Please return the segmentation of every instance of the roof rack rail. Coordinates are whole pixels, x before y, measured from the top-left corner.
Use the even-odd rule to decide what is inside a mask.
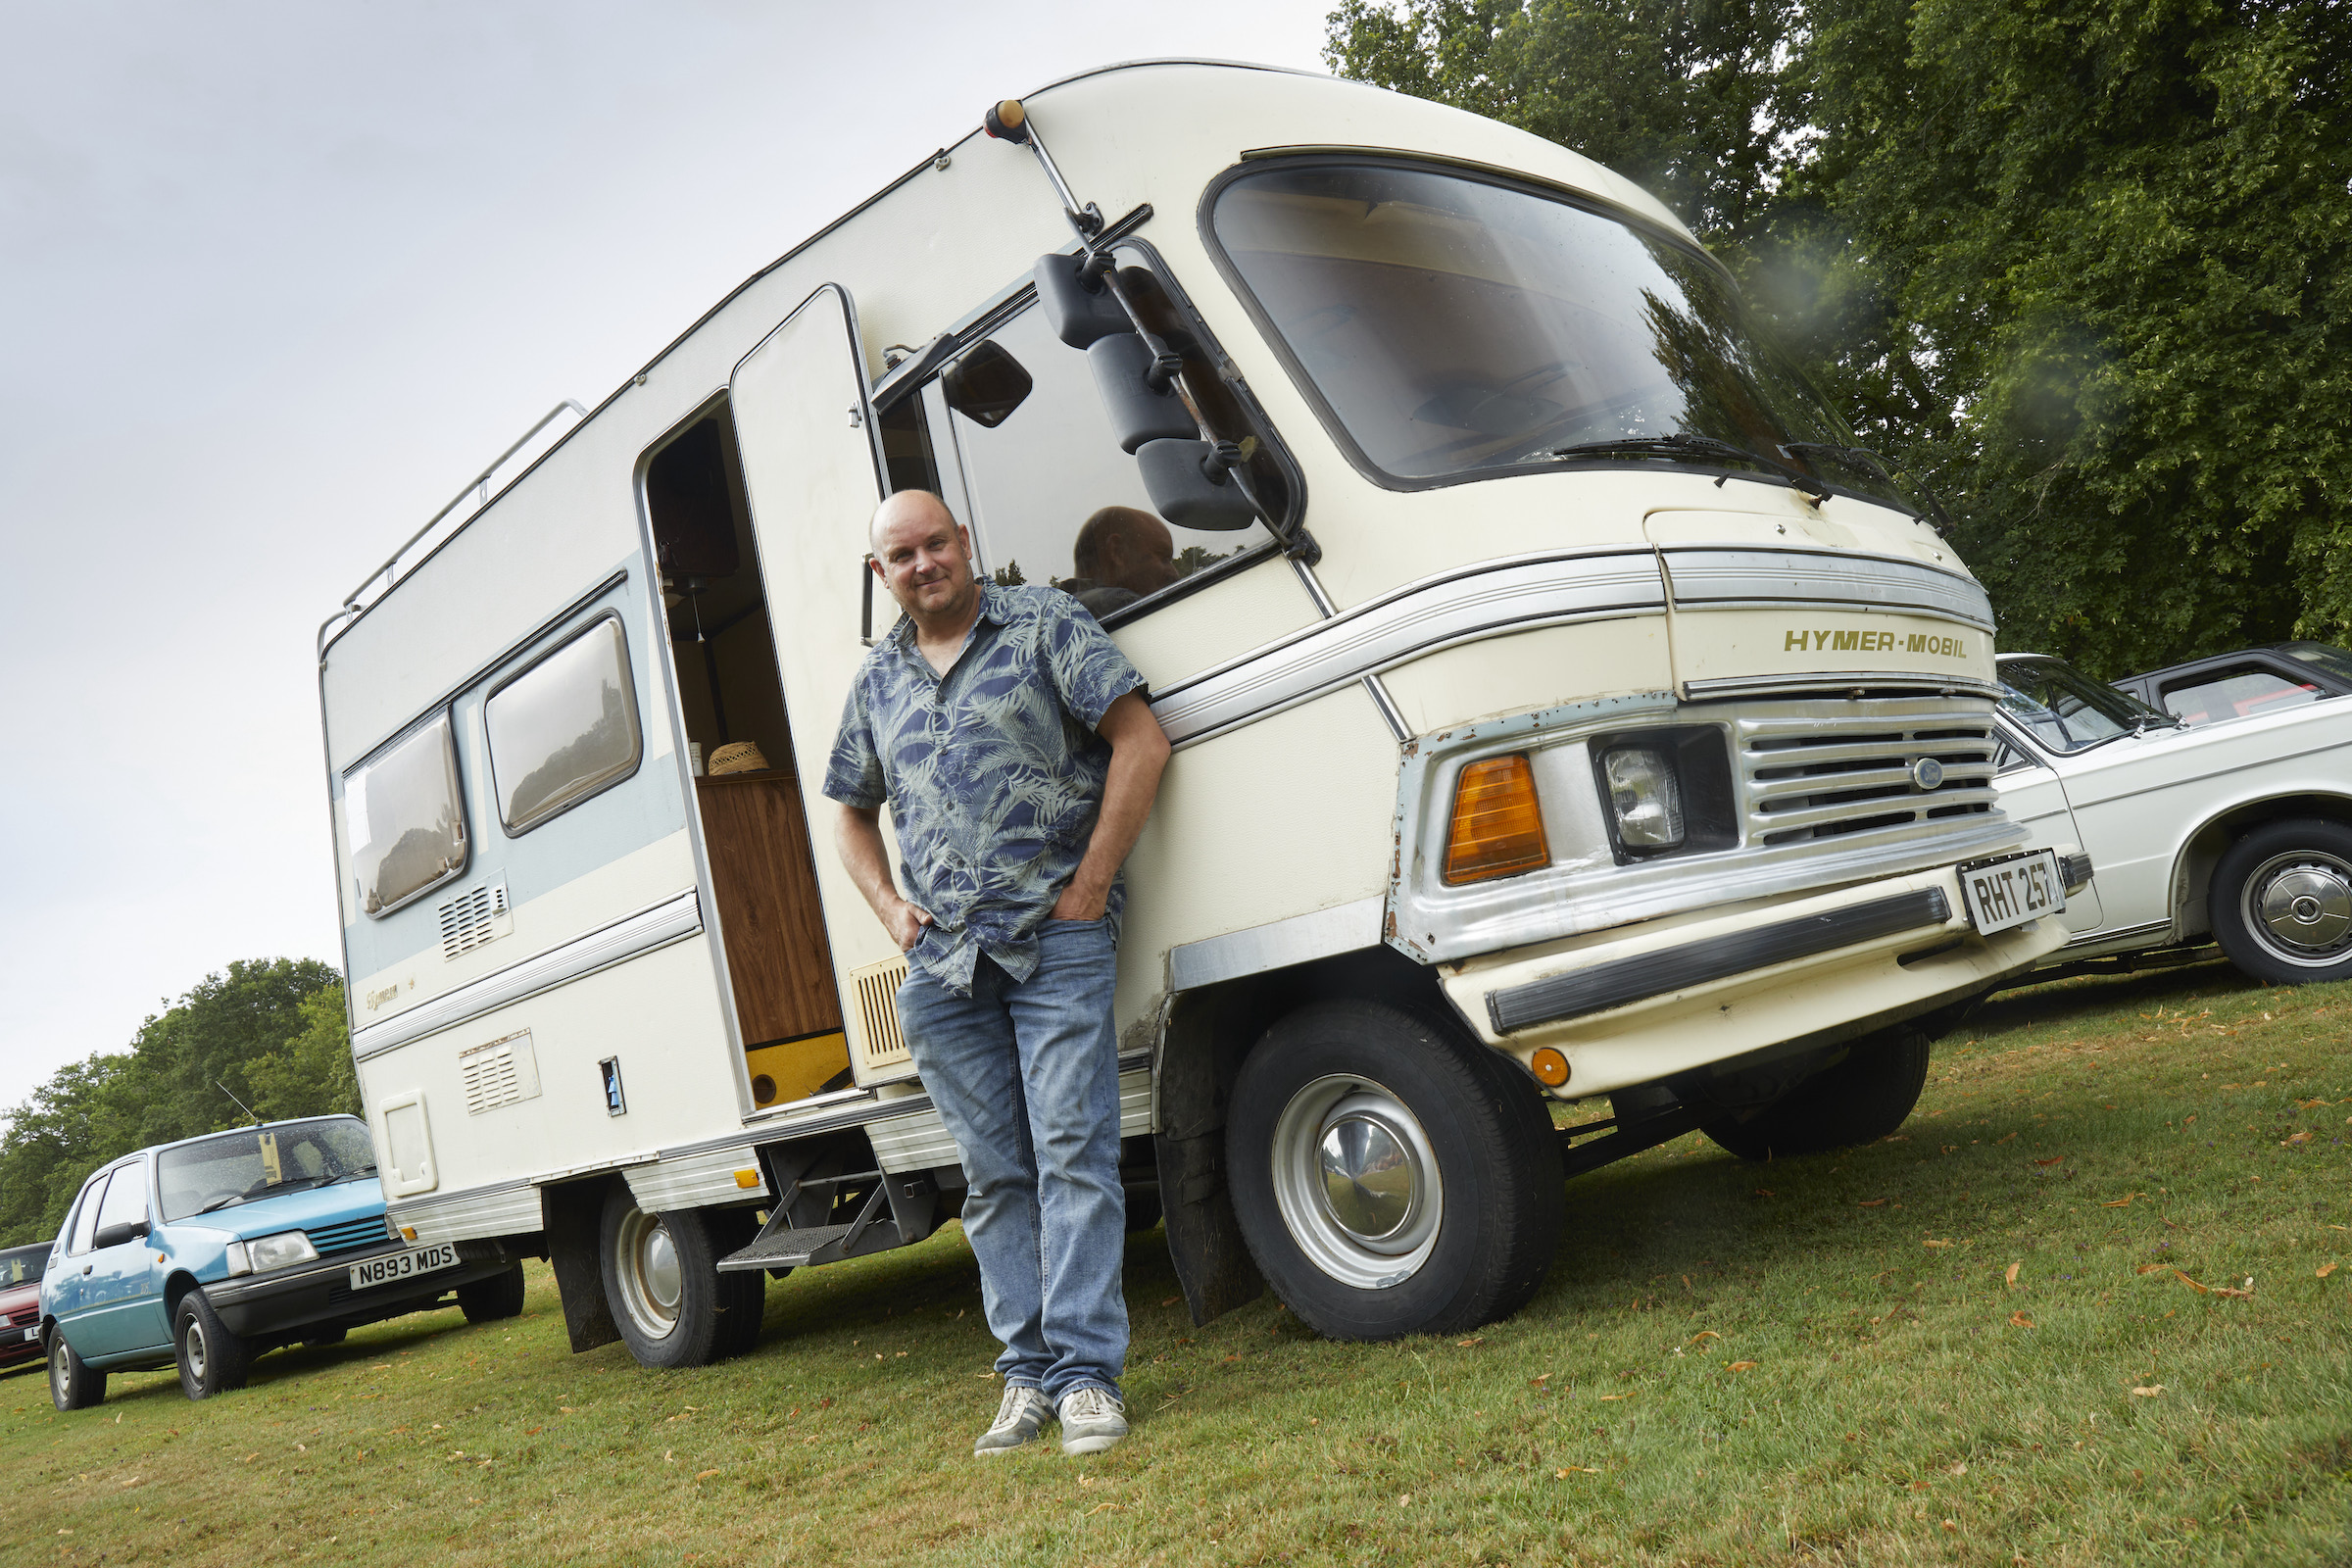
[[[320,625],[318,642],[318,652],[322,660],[328,628],[363,612],[361,598],[380,578],[385,592],[397,582],[397,566],[404,556],[469,496],[478,492],[483,506],[488,503],[488,481],[501,466],[567,410],[585,421],[590,414],[578,400],[563,399],[481,470],[345,597],[338,612]]]

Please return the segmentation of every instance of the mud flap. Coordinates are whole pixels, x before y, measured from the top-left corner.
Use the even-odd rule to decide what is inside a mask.
[[[570,1348],[575,1354],[620,1339],[605,1296],[601,1269],[599,1226],[607,1185],[602,1181],[581,1181],[542,1190],[549,1256],[560,1293]]]
[[[1196,1327],[1259,1297],[1265,1284],[1248,1250],[1228,1191],[1224,1161],[1226,1096],[1244,1044],[1257,1033],[1244,1010],[1248,996],[1236,987],[1221,997],[1189,999],[1172,1010],[1160,1048],[1157,1131],[1154,1150],[1169,1252]]]

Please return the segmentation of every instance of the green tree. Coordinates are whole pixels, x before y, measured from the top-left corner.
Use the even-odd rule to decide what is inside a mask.
[[[342,1028],[340,984],[334,970],[315,959],[232,961],[225,972],[208,976],[165,1012],[146,1019],[126,1054],[101,1054],[63,1068],[10,1115],[0,1139],[0,1246],[50,1239],[88,1171],[125,1152],[240,1124],[247,1118],[221,1086],[265,1115],[357,1107],[347,1049],[339,1068],[330,1057],[328,1037]],[[262,1100],[284,1109],[263,1112]]]
[[[1026,578],[1016,561],[1011,561],[992,573],[992,580],[999,586],[1017,586],[1025,584]]]

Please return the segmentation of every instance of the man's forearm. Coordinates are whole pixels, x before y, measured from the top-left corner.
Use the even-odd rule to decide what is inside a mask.
[[[1103,726],[1113,751],[1102,803],[1087,851],[1067,892],[1091,906],[1104,901],[1113,878],[1138,840],[1151,811],[1169,754],[1169,745],[1156,719],[1139,698],[1123,698],[1116,721]]]
[[[891,879],[885,845],[878,825],[878,810],[842,806],[836,823],[836,848],[846,869],[877,916],[888,925],[890,912],[899,898]]]

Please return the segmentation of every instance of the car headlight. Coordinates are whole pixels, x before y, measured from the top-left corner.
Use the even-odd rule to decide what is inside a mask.
[[[1602,765],[1607,797],[1619,842],[1629,850],[1669,849],[1685,842],[1686,828],[1680,783],[1673,759],[1663,750],[1646,747],[1620,747],[1605,754]]]
[[[260,1272],[315,1260],[318,1254],[307,1236],[301,1231],[289,1231],[252,1240],[245,1244],[253,1271]]]

